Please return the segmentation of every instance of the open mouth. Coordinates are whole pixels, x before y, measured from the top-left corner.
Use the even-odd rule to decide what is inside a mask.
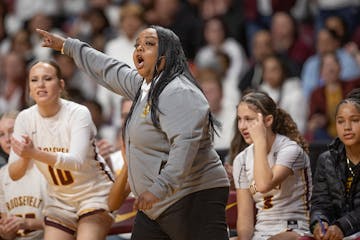
[[[250,137],[250,134],[247,132],[242,132],[242,136],[246,139]]]
[[[47,91],[45,91],[41,90],[43,91],[39,91],[38,90],[37,95],[41,97],[42,96],[46,96],[47,95]]]
[[[142,56],[138,55],[137,58],[137,68],[139,69],[143,67],[144,65],[144,58],[143,60]]]

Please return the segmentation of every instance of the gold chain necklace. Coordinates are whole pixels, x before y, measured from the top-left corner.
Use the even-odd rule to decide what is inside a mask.
[[[347,159],[347,165],[350,172],[353,177],[355,177],[355,174],[353,170],[350,165],[350,161],[348,157]]]

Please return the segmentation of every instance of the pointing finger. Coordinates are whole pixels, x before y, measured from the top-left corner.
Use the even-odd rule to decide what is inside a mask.
[[[46,30],[38,29],[37,27],[36,32],[38,32],[41,36],[45,37],[49,36],[49,32],[45,31]]]
[[[53,34],[49,32],[45,31],[41,29],[36,29],[40,36],[41,35],[43,39],[42,44],[43,47],[48,47],[53,49],[59,51],[62,49],[65,39],[65,38],[59,35]]]
[[[50,38],[52,37],[50,36],[49,32],[39,29],[36,29],[36,30],[43,39],[42,44],[43,47],[49,47],[51,43],[52,42]]]

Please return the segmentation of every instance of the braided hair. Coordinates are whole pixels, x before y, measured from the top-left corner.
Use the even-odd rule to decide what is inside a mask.
[[[347,94],[345,98],[341,101],[339,102],[336,108],[335,117],[338,113],[338,109],[339,111],[340,106],[346,103],[350,103],[354,105],[359,112],[360,112],[360,88],[355,88]]]
[[[158,52],[157,63],[155,66],[153,79],[158,79],[155,81],[151,81],[149,93],[147,98],[147,102],[150,107],[151,119],[155,128],[160,128],[158,114],[162,114],[161,109],[159,109],[159,96],[167,85],[174,80],[177,76],[182,75],[193,84],[203,92],[200,86],[191,73],[179,38],[172,30],[156,25],[152,25],[149,27],[156,30],[158,37]],[[138,90],[124,125],[126,126],[133,112],[136,103],[141,93],[141,86]],[[219,125],[210,112],[209,115],[209,128],[212,136],[216,131],[214,125],[218,126]],[[164,69],[159,73],[158,67],[162,58],[166,58]]]

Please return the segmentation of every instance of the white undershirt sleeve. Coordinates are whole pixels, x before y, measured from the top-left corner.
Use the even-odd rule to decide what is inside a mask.
[[[67,153],[57,153],[57,160],[54,166],[56,168],[68,170],[73,170],[77,171],[81,169],[85,162],[89,151],[89,149],[94,142],[95,132],[93,129],[94,127],[89,111],[83,108],[74,112],[74,113],[70,120],[71,130],[71,136],[69,152]]]

